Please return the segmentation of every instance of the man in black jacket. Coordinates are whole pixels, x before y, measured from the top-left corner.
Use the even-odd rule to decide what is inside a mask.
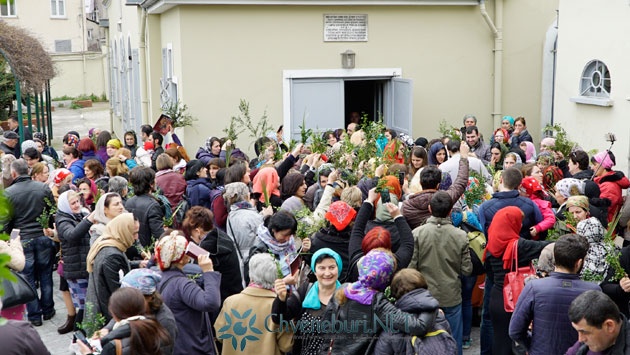
[[[53,295],[52,267],[55,253],[52,240],[47,235],[50,231],[47,227],[45,231],[37,219],[45,213],[44,209],[47,205],[46,200],[50,203],[55,203],[51,190],[43,183],[31,180],[28,174],[28,164],[22,159],[18,159],[11,164],[11,174],[14,181],[12,185],[4,191],[12,206],[12,217],[5,226],[5,231],[10,232],[12,228],[19,229],[25,257],[25,266],[23,272],[31,285],[35,288],[35,280],[39,280],[39,285],[41,289],[41,298],[27,304],[28,319],[34,326],[42,326],[42,314],[44,320],[50,320],[55,314]]]

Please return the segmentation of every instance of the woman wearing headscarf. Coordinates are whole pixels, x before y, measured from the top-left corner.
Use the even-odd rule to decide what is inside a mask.
[[[202,273],[204,288],[200,287],[196,282],[188,278],[183,271],[184,266],[189,263],[190,258],[186,253],[188,242],[184,236],[175,231],[161,238],[155,249],[158,266],[162,271],[162,278],[157,288],[166,304],[171,310],[176,320],[179,331],[178,337],[175,341],[173,354],[210,354],[214,355],[218,353],[214,340],[211,322],[217,315],[221,305],[220,288],[221,274],[214,271],[213,263],[208,254],[199,255],[197,261]]]
[[[342,266],[339,277],[340,280],[345,281],[349,264],[349,258],[348,249],[350,236],[356,215],[356,211],[344,201],[336,201],[331,204],[325,215],[326,223],[323,227],[312,236],[311,244],[311,252],[315,253],[321,249],[328,248],[336,252],[340,257]]]
[[[511,116],[504,116],[502,120],[501,127],[502,128],[506,130],[507,130],[508,134],[511,135],[514,129],[514,125],[515,121],[513,117]]]
[[[271,208],[264,209],[264,215],[258,212],[250,199],[250,192],[249,188],[245,183],[239,182],[234,182],[229,184],[225,185],[224,199],[229,207],[229,212],[226,224],[226,232],[234,242],[238,249],[241,262],[248,258],[250,250],[256,239],[258,227],[263,224],[265,215],[269,216],[272,212]]]
[[[97,313],[101,313],[107,322],[112,319],[107,307],[111,294],[120,287],[120,280],[130,269],[129,261],[124,252],[131,246],[137,238],[139,227],[139,222],[135,221],[132,213],[122,213],[108,223],[102,236],[98,238],[90,248],[87,258],[87,271],[90,273],[86,298],[86,304],[92,303],[91,314],[85,314],[86,319],[93,319]]]
[[[363,203],[356,217],[356,221],[352,230],[349,245],[350,267],[348,271],[348,277],[347,281],[354,281],[358,278],[356,264],[361,257],[371,250],[378,247],[383,247],[392,251],[396,257],[397,265],[401,268],[406,267],[411,260],[414,248],[413,237],[411,229],[407,221],[402,215],[399,208],[396,204],[390,203],[383,205],[386,210],[381,210],[382,216],[388,216],[392,218],[394,223],[392,230],[396,229],[397,233],[394,237],[389,230],[379,225],[374,225],[374,227],[368,230],[367,225],[374,212],[374,204],[381,202],[380,194],[373,188],[368,193],[368,197]],[[396,190],[390,192],[390,199],[395,198]]]
[[[578,222],[576,233],[584,237],[588,240],[589,246],[586,257],[584,258],[583,267],[580,273],[580,277],[584,280],[594,282],[598,284],[603,281],[609,266],[606,260],[606,256],[611,252],[604,242],[605,229],[595,217],[590,217]]]
[[[533,143],[529,141],[524,141],[520,143],[520,148],[525,152],[526,158],[526,163],[531,163],[536,161],[537,156],[535,147]]]
[[[274,283],[276,279],[276,268],[274,259],[268,254],[259,254],[252,257],[250,261],[252,267],[250,271],[250,284],[241,292],[226,299],[219,315],[214,324],[214,328],[218,337],[223,344],[222,355],[241,354],[259,354],[280,355],[291,351],[293,332],[279,330],[278,325],[271,325],[267,318],[272,311],[272,305],[276,296],[274,289]],[[245,340],[239,330],[233,326],[231,314],[247,315],[249,329],[256,334],[256,339]]]
[[[626,189],[630,186],[630,182],[623,172],[612,170],[616,163],[614,154],[610,151],[606,150],[598,153],[591,158],[591,163],[595,176],[594,181],[599,185],[600,191],[600,198],[607,198],[611,203],[608,212],[608,222],[611,222],[623,205],[622,190]]]
[[[305,253],[309,251],[311,246],[311,242],[309,238],[302,239],[300,244],[300,240],[295,238],[295,233],[297,229],[297,221],[293,215],[286,211],[280,210],[265,221],[265,223],[259,226],[257,232],[257,239],[249,253],[249,257],[261,253],[268,253],[273,254],[277,261],[279,266],[279,273],[281,270],[283,279],[287,285],[296,285],[298,280],[294,276],[296,271],[293,267],[297,265],[298,258],[301,253]],[[246,276],[248,274],[248,259],[245,263]]]
[[[121,196],[116,193],[106,193],[100,197],[96,204],[94,212],[94,224],[89,228],[90,240],[90,245],[105,232],[106,226],[111,220],[125,211]]]
[[[554,196],[559,206],[556,210],[556,220],[564,220],[567,218],[563,215],[567,209],[566,203],[569,197],[576,195],[581,195],[583,192],[584,185],[582,181],[572,178],[564,178],[556,183],[555,188],[555,192]]]
[[[543,176],[543,187],[548,191],[553,190],[557,182],[564,177],[561,169],[554,164],[554,159],[552,155],[547,151],[541,153],[538,157],[537,161],[537,165],[542,172]]]
[[[429,165],[434,165],[438,166],[442,163],[448,159],[448,157],[445,146],[440,142],[436,142],[430,146],[428,157]]]
[[[261,210],[264,204],[268,203],[276,209],[282,205],[283,201],[280,196],[280,192],[279,188],[280,184],[280,178],[277,171],[274,167],[263,167],[257,173],[253,180],[252,192],[259,195],[257,204],[259,205],[258,210]]]
[[[87,256],[90,250],[89,235],[89,230],[94,222],[94,213],[88,214],[82,212],[81,197],[79,193],[70,190],[63,193],[59,196],[55,221],[57,233],[61,244],[61,248],[63,267],[63,276],[67,280],[74,307],[77,311],[76,313],[75,324],[82,322],[85,309],[86,296],[88,285],[88,273],[86,265]]]
[[[279,279],[275,281],[275,291],[278,297],[273,301],[272,314],[272,319],[275,324],[281,324],[280,320],[299,322],[308,326],[298,331],[294,340],[293,354],[319,354],[326,351],[334,334],[323,332],[321,328],[312,326],[323,321],[331,319],[334,301],[333,295],[341,285],[338,280],[343,270],[341,256],[330,248],[322,248],[313,254],[310,265],[315,275],[317,281],[311,284],[305,283],[295,292],[288,293],[285,282]]]
[[[518,256],[517,263],[514,267],[524,267],[531,263],[532,259],[538,258],[543,248],[551,242],[529,240],[518,237],[522,226],[523,213],[518,207],[510,206],[501,209],[496,213],[488,229],[488,238],[486,258],[486,267],[490,267],[493,272],[488,274],[493,276],[494,285],[490,292],[490,312],[492,321],[493,333],[492,354],[497,355],[512,355],[512,342],[509,337],[508,328],[512,313],[506,312],[504,308],[503,289],[505,276],[508,272],[515,256],[515,250]]]
[[[390,330],[407,332],[412,335],[423,337],[432,327],[438,314],[437,310],[420,314],[420,316],[404,312],[394,306],[385,296],[383,292],[390,283],[392,277],[397,267],[394,255],[389,251],[382,249],[374,249],[361,258],[358,263],[359,277],[357,281],[337,290],[335,296],[338,306],[336,313],[339,321],[349,324],[360,321],[366,322],[366,329],[360,328],[355,332],[336,334],[336,338],[329,343],[330,353],[348,355],[369,353],[372,339],[378,337],[382,331],[382,327],[374,327],[378,320],[382,321],[386,319],[390,320]]]

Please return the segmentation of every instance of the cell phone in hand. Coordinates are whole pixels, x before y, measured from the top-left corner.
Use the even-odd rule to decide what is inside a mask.
[[[390,190],[384,189],[386,190],[380,191],[380,195],[382,204],[388,203],[391,202],[389,191]]]
[[[76,331],[74,334],[74,338],[79,341],[83,342],[86,345],[91,348],[91,345],[85,336],[81,331]]]
[[[15,239],[20,235],[20,229],[12,229],[10,236],[10,240],[14,240]]]
[[[185,252],[186,254],[187,255],[197,260],[200,255],[205,255],[209,256],[209,252],[206,250],[191,242],[189,242]]]

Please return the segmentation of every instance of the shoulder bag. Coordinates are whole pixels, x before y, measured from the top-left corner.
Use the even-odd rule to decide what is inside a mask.
[[[510,271],[505,276],[503,290],[504,308],[506,312],[512,313],[514,311],[518,298],[523,290],[526,278],[536,274],[530,262],[528,266],[518,268],[518,240],[513,245],[514,250],[512,259],[510,265]]]
[[[1,298],[2,300],[4,310],[5,309],[20,305],[25,304],[34,300],[37,298],[37,292],[23,275],[11,269],[10,271],[16,281],[15,282],[8,279],[3,279],[3,285],[4,293]]]

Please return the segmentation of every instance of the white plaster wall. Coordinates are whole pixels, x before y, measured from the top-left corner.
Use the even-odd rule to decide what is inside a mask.
[[[608,148],[609,144],[604,139],[604,134],[608,132],[616,133],[618,140],[613,149],[617,162],[616,169],[628,172],[629,129],[630,105],[629,99],[630,95],[630,44],[627,37],[630,32],[630,6],[627,0],[609,0],[604,2],[593,0],[561,0],[558,42],[558,56],[554,111],[555,120],[565,127],[572,139],[580,143],[585,150],[596,149],[600,150]],[[570,98],[578,95],[580,78],[585,64],[594,59],[602,60],[608,67],[611,74],[611,97],[614,101],[614,107],[602,107],[569,102]]]

